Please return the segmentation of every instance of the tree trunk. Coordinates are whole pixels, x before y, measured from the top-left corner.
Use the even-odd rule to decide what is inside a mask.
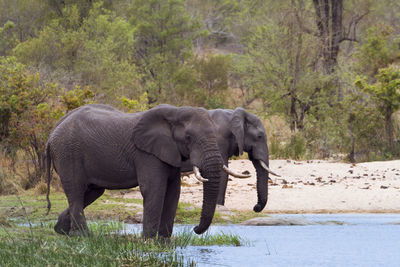
[[[294,132],[296,129],[297,116],[296,107],[296,100],[294,96],[292,95],[291,94],[291,98],[290,115],[290,126],[291,132]]]
[[[385,119],[387,135],[390,151],[394,151],[394,141],[393,130],[393,126],[391,118],[392,113],[393,113],[391,105],[390,107],[389,105],[386,109]]]
[[[322,49],[321,56],[322,54],[324,71],[327,74],[332,74],[335,70],[337,63],[337,59],[339,51],[339,46],[342,40],[343,34],[342,20],[343,8],[343,0],[313,0],[313,2],[316,14],[316,22],[318,29],[318,35],[321,41]]]
[[[349,130],[350,128],[351,144],[351,150],[349,154],[349,159],[351,163],[354,163],[355,161],[354,154],[355,156],[354,148],[355,150],[355,143],[353,129],[353,121],[350,121]]]

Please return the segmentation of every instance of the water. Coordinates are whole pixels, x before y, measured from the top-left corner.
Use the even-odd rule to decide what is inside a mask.
[[[315,222],[328,222],[333,221],[346,223],[342,225],[334,224],[323,225],[319,224],[306,226],[250,226],[234,225],[220,226],[212,225],[209,230],[210,234],[223,232],[238,235],[248,240],[250,245],[239,247],[228,246],[224,247],[217,246],[197,247],[192,246],[178,251],[186,257],[194,260],[200,266],[326,266],[400,266],[400,225],[390,224],[400,222],[400,214],[345,214],[335,215],[321,214],[319,215],[277,215],[275,216],[300,218]],[[177,232],[187,230],[187,226],[177,226],[173,230]]]

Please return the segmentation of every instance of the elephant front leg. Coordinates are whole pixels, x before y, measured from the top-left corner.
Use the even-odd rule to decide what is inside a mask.
[[[180,178],[180,173],[178,170],[177,173],[171,177],[168,183],[164,201],[163,209],[160,223],[158,231],[160,237],[170,238],[172,234],[173,230],[174,221],[179,200],[180,192],[181,179]]]
[[[164,199],[165,193],[165,186],[158,187],[157,189],[150,190],[142,189],[142,188],[146,186],[142,186],[141,190],[143,198],[143,238],[151,238],[156,237],[159,228],[163,206]]]
[[[171,166],[161,161],[153,155],[145,153],[136,153],[135,165],[137,166],[137,174],[140,190],[143,197],[143,232],[142,234],[144,238],[151,238],[156,237],[160,226],[161,216],[162,216],[168,183],[168,179],[171,175]]]
[[[227,186],[228,180],[229,175],[225,172],[222,172],[221,174],[221,178],[219,186],[219,190],[218,194],[217,203],[219,205],[224,205],[225,203],[225,198]],[[228,159],[224,159],[224,162],[225,166],[228,166]]]

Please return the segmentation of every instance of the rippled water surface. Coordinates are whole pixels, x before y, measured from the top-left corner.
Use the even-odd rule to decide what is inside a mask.
[[[400,266],[400,215],[396,214],[352,214],[330,215],[321,215],[274,215],[278,217],[288,217],[301,218],[313,222],[323,223],[328,222],[341,222],[345,224],[319,224],[304,226],[248,226],[236,225],[218,226],[214,225],[209,228],[209,233],[229,233],[241,236],[251,243],[241,247],[222,247],[218,246],[196,247],[189,247],[178,251],[185,256],[194,260],[198,266],[323,266]],[[182,231],[189,226],[178,226],[173,231]]]

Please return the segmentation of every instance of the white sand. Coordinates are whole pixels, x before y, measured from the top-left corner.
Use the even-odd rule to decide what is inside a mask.
[[[361,163],[355,165],[337,162],[330,162],[319,160],[305,161],[271,160],[270,168],[283,177],[270,176],[274,183],[269,186],[268,204],[262,213],[325,213],[356,212],[369,212],[373,213],[386,212],[400,213],[400,160],[393,161]],[[250,161],[246,160],[231,160],[229,167],[238,173],[247,170],[253,175],[248,179],[231,178],[228,184],[225,206],[230,209],[245,210],[251,210],[257,201],[256,188],[256,178],[255,171]],[[200,206],[202,201],[202,185],[193,178],[184,177],[180,202],[188,202]]]

